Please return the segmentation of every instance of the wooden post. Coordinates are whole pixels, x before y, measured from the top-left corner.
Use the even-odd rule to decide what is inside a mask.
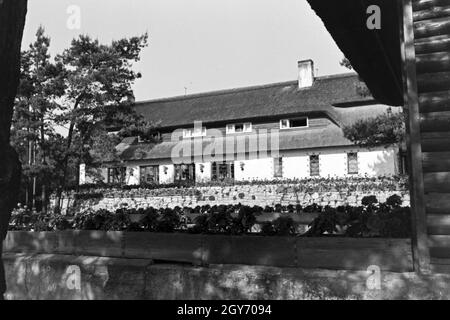
[[[415,272],[426,273],[430,271],[430,259],[428,243],[423,174],[422,161],[422,154],[420,125],[419,102],[416,72],[416,59],[414,41],[413,9],[411,0],[404,0],[400,9],[401,21],[400,29],[401,37],[401,48],[403,63],[404,105],[404,109],[407,115],[407,121],[406,126],[407,136],[406,140],[408,148],[407,156],[409,164],[410,190],[412,217],[412,239]]]

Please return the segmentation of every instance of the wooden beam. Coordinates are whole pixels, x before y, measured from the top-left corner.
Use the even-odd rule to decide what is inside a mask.
[[[439,92],[425,93],[419,95],[419,99],[420,111],[422,113],[426,113],[444,111],[450,111],[450,91],[443,91]]]
[[[415,46],[416,54],[421,54],[433,52],[446,51],[450,50],[450,36],[448,35],[440,35],[442,36],[428,37],[430,38],[417,39],[415,42]]]
[[[427,222],[425,208],[424,188],[422,162],[422,154],[420,128],[419,101],[416,73],[416,62],[414,41],[413,12],[412,4],[411,0],[403,0],[403,6],[400,5],[402,21],[400,30],[402,42],[401,47],[403,63],[403,74],[405,111],[407,115],[407,123],[406,123],[409,169],[412,218],[412,239],[414,258],[414,266],[416,271],[421,272],[429,272],[430,268],[430,260],[427,235]]]
[[[450,214],[429,214],[427,217],[427,221],[428,225],[427,229],[429,235],[450,235]]]
[[[424,191],[428,193],[429,192],[449,192],[450,194],[450,172],[433,172],[431,173],[425,173],[424,176]]]
[[[424,93],[436,91],[445,91],[450,90],[450,72],[432,72],[418,75],[417,78],[418,90],[420,93]]]
[[[430,193],[426,194],[425,198],[426,202],[426,211],[430,214],[450,214],[450,193],[449,193],[433,192],[435,193]]]
[[[427,152],[423,153],[423,171],[428,173],[431,172],[450,172],[450,152],[446,151],[448,152]]]
[[[415,22],[430,19],[436,18],[444,16],[450,16],[450,6],[435,6],[437,7],[433,7],[418,11],[415,11],[413,15],[414,19]]]
[[[433,112],[421,114],[420,119],[421,128],[421,132],[446,132],[450,131],[450,111],[445,111],[443,112]]]
[[[450,19],[447,17],[438,18],[416,22],[414,25],[414,31],[416,39],[426,38],[436,36],[450,34]]]
[[[426,132],[422,134],[422,152],[443,152],[450,151],[450,132]]]
[[[415,11],[419,11],[429,9],[431,9],[435,7],[444,6],[448,6],[449,4],[449,0],[413,0],[412,2],[413,10]]]
[[[450,71],[450,52],[433,52],[435,53],[416,54],[416,66],[418,74],[425,73],[433,72]]]

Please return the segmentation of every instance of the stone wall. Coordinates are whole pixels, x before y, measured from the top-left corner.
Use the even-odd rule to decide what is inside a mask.
[[[77,198],[74,194],[66,195],[63,201],[63,211],[67,211],[67,207],[73,212],[83,211],[89,208],[94,210],[105,209],[112,211],[124,206],[131,208],[152,207],[156,208],[193,207],[207,205],[218,205],[239,204],[253,206],[274,206],[278,204],[285,205],[298,205],[305,206],[313,204],[336,207],[342,205],[360,206],[362,197],[375,195],[379,202],[384,202],[389,196],[396,194],[402,197],[404,206],[410,206],[409,191],[405,190],[377,191],[350,191],[346,190],[319,192],[304,192],[296,185],[260,184],[262,185],[246,185],[211,187],[188,188],[146,189],[136,189],[126,190],[112,189],[97,191],[98,198],[81,197]],[[97,193],[93,189],[92,194]]]
[[[13,300],[51,300],[64,299],[89,300],[112,299],[116,300],[139,299],[218,299],[222,300],[235,299],[290,299],[294,300],[307,299],[450,299],[450,276],[440,274],[420,275],[412,273],[403,273],[381,272],[378,284],[374,285],[373,270],[363,271],[326,270],[289,268],[259,267],[238,265],[201,267],[186,265],[164,264],[154,264],[151,260],[141,259],[127,259],[75,256],[51,254],[45,255],[31,255],[6,253],[4,257],[8,290],[5,298]]]

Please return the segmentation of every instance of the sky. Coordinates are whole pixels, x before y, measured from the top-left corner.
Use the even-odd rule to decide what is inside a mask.
[[[80,34],[87,34],[103,43],[116,39],[149,33],[149,46],[142,51],[141,60],[133,67],[144,76],[136,82],[133,88],[137,101],[188,94],[293,80],[297,78],[297,60],[314,59],[317,76],[349,72],[339,64],[343,55],[317,16],[305,0],[94,0],[30,0],[23,42],[24,47],[33,41],[38,26],[43,25],[51,39],[51,51],[53,55],[62,51],[69,46],[72,39]],[[77,20],[77,7],[80,13]]]

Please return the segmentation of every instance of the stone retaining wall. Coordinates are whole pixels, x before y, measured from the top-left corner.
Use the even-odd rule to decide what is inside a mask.
[[[360,206],[362,197],[375,195],[379,202],[384,202],[389,196],[396,194],[402,197],[404,206],[410,206],[409,191],[405,190],[391,191],[346,191],[316,192],[302,192],[294,185],[241,185],[239,186],[159,189],[153,190],[138,189],[130,190],[112,190],[102,191],[103,197],[98,198],[76,200],[74,194],[66,196],[63,200],[63,212],[69,209],[76,212],[88,209],[106,209],[112,211],[124,206],[129,208],[152,207],[156,208],[193,207],[207,205],[218,205],[239,204],[253,206],[275,206],[276,204],[287,205],[291,204],[305,206],[313,204],[336,207],[342,205]]]
[[[88,300],[111,299],[123,300],[130,299],[219,299],[223,300],[234,299],[278,299],[450,299],[450,276],[441,274],[419,275],[412,273],[403,273],[381,272],[378,280],[374,278],[373,270],[363,271],[344,271],[244,266],[235,265],[231,266],[212,265],[208,268],[185,265],[154,264],[151,260],[107,258],[60,255],[31,255],[6,253],[4,257],[8,289],[6,299],[83,299]]]

